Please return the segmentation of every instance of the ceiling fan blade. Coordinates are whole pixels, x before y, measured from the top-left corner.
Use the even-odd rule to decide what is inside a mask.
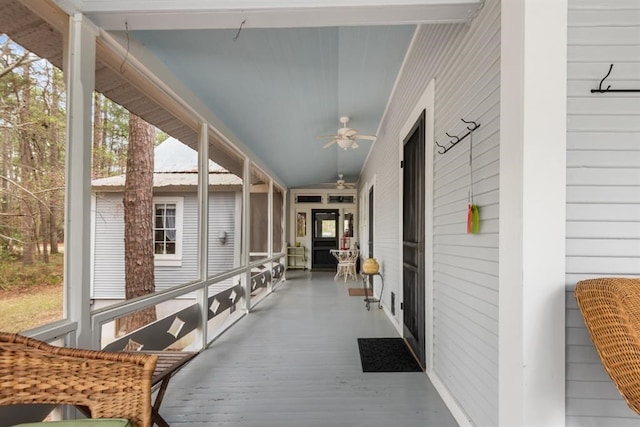
[[[334,139],[330,141],[321,148],[327,148],[333,144],[334,144],[338,141],[335,139]]]
[[[327,135],[321,135],[316,138],[319,139],[323,139],[330,138],[334,139],[338,137],[338,135],[334,134],[331,134]]]
[[[355,129],[347,128],[342,134],[344,137],[351,138],[355,136],[357,136],[358,132]]]
[[[367,140],[376,141],[377,137],[376,136],[368,135],[362,135],[360,134],[356,136],[356,139]]]

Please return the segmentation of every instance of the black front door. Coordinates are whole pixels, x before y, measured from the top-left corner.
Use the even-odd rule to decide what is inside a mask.
[[[313,208],[312,213],[312,265],[312,269],[328,269],[335,270],[338,262],[330,252],[331,249],[338,249],[338,224],[339,214],[337,209],[328,209],[322,210]]]
[[[424,110],[420,117],[404,140],[403,175],[403,280],[404,336],[423,367],[425,366],[425,264],[424,260],[425,220],[425,202],[424,198],[425,192],[425,115]]]

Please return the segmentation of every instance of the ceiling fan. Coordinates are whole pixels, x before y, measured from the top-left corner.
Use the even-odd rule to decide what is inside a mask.
[[[351,189],[355,188],[355,184],[350,183],[346,183],[344,179],[343,178],[343,174],[339,174],[338,176],[338,180],[336,182],[336,189],[341,190],[347,189]]]
[[[375,141],[377,136],[359,134],[357,130],[350,128],[346,126],[349,121],[349,117],[343,115],[339,120],[342,125],[342,127],[338,129],[336,135],[329,135],[318,137],[321,138],[329,137],[332,139],[322,147],[327,148],[335,143],[341,148],[345,150],[349,148],[355,149],[359,147],[356,141],[359,140],[368,140]]]

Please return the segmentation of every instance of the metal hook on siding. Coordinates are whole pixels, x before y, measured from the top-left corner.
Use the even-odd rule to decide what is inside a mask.
[[[477,129],[481,126],[474,121],[467,121],[461,118],[461,119],[465,124],[472,125],[465,128],[469,131],[461,137],[455,135],[451,135],[445,131],[445,134],[451,139],[449,147],[444,147],[437,142],[435,142],[438,147],[443,149],[442,151],[438,150],[438,154],[444,154],[460,142],[470,135]]]
[[[607,73],[602,79],[600,82],[598,89],[591,89],[590,93],[596,93],[619,92],[640,92],[640,89],[611,89],[611,85],[608,85],[604,90],[602,86],[605,80],[608,78],[612,71],[614,64],[610,64],[610,67]]]
[[[467,121],[462,118],[461,117],[461,121],[465,123],[466,124],[470,124],[474,126],[472,127],[467,126],[467,129],[472,132],[472,131],[476,130],[479,126],[476,122],[472,121]]]

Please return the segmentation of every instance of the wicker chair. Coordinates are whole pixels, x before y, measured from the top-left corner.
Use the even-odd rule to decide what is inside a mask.
[[[67,404],[88,408],[92,418],[126,418],[136,427],[151,427],[151,380],[158,356],[141,354],[119,353],[56,347],[43,342],[16,334],[0,332],[0,405],[27,404]]]
[[[582,281],[577,284],[575,291],[577,302],[590,335],[605,369],[631,409],[640,415],[640,279],[620,278],[602,278]]]

